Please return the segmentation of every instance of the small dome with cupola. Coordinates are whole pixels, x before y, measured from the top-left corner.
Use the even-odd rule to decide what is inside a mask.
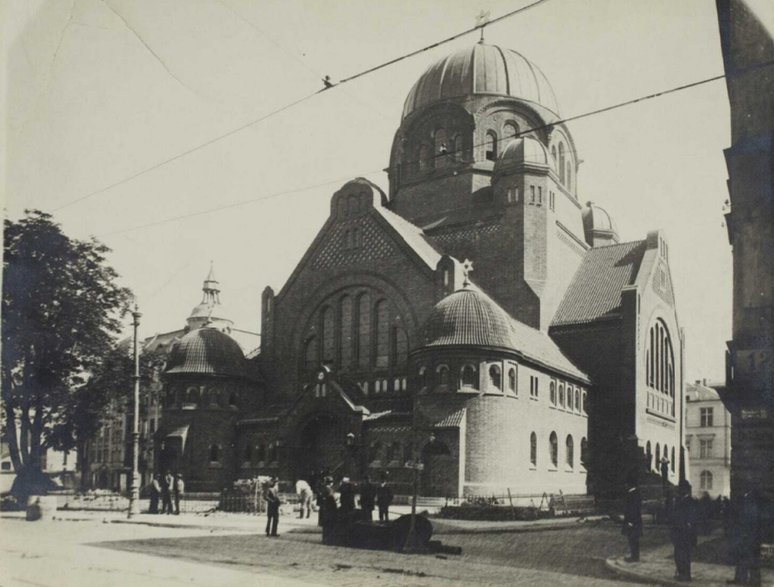
[[[620,240],[616,226],[610,214],[603,208],[589,201],[582,211],[582,218],[586,242],[593,247],[615,244]]]

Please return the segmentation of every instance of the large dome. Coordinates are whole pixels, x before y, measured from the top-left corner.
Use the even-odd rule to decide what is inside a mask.
[[[403,113],[404,118],[413,112],[435,102],[478,94],[507,96],[535,103],[558,115],[559,111],[554,92],[547,79],[540,69],[517,52],[496,46],[479,43],[451,54],[430,66],[414,85],[405,101]]]
[[[468,345],[493,348],[514,349],[514,333],[510,316],[492,300],[480,292],[466,288],[452,293],[436,304],[426,324],[426,346],[430,347]]]
[[[170,351],[166,370],[166,374],[206,374],[241,377],[246,375],[246,368],[244,354],[236,341],[226,334],[214,328],[204,327],[188,332]]]

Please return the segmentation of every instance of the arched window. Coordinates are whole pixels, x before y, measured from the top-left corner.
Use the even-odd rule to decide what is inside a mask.
[[[466,387],[477,387],[478,380],[477,382],[476,369],[472,365],[467,364],[462,367],[460,378],[461,380],[461,386]]]
[[[550,383],[549,392],[550,398],[550,402],[552,405],[556,405],[557,401],[556,390],[556,386],[555,382],[551,381]]]
[[[335,343],[334,320],[334,311],[330,306],[326,306],[322,311],[321,316],[321,323],[323,347],[322,362],[328,364],[332,364],[335,360]]]
[[[659,443],[656,443],[655,454],[655,462],[654,464],[656,469],[658,470],[660,466],[661,455]]]
[[[532,432],[530,436],[530,462],[533,467],[537,465],[537,437],[535,432]]]
[[[559,388],[558,401],[560,406],[563,407],[565,406],[565,389],[563,384],[559,384]]]
[[[674,372],[674,353],[669,333],[664,322],[658,319],[649,330],[648,343],[648,348],[646,352],[646,377],[649,386],[665,394],[672,401],[675,393]],[[668,412],[673,413],[673,402],[669,401],[670,408]]]
[[[581,397],[581,410],[584,414],[588,414],[587,397],[587,393],[583,390]]]
[[[393,330],[393,356],[394,364],[401,369],[404,366],[407,359],[408,349],[408,339],[405,330],[399,327],[395,327]]]
[[[580,461],[582,466],[587,467],[588,459],[588,441],[584,436],[581,440],[580,451]]]
[[[216,463],[220,462],[220,449],[219,445],[215,444],[211,444],[209,448],[209,459],[210,463]]]
[[[709,471],[705,470],[700,473],[700,489],[705,491],[709,491],[713,489],[713,474]]]
[[[340,306],[341,318],[341,330],[340,334],[341,344],[341,366],[346,369],[351,368],[354,358],[354,342],[352,330],[353,318],[352,319],[353,309],[352,297],[346,295],[341,298]]]
[[[652,458],[652,453],[651,442],[647,440],[646,447],[646,451],[645,451],[647,466],[648,470],[650,470],[652,466],[651,460]]]
[[[425,170],[430,168],[432,161],[432,151],[429,145],[424,143],[420,146],[419,153],[419,166],[420,170]]]
[[[375,313],[376,323],[375,331],[376,333],[376,368],[387,368],[389,357],[389,315],[388,302],[385,300],[380,300],[376,305]]]
[[[583,410],[582,409],[580,398],[581,398],[580,391],[580,390],[576,388],[575,391],[575,409],[579,411]]]
[[[371,362],[370,334],[371,332],[371,309],[370,294],[366,292],[361,294],[358,299],[358,367],[362,370],[366,370],[370,368]]]
[[[572,190],[572,170],[571,163],[568,161],[566,164],[566,186],[569,192]]]
[[[671,450],[671,458],[670,462],[671,470],[674,474],[675,470],[675,447],[673,446]]]
[[[304,360],[304,365],[307,370],[310,371],[314,369],[318,366],[318,357],[317,338],[313,336],[307,340],[305,349]]]
[[[519,132],[518,125],[514,122],[507,122],[504,127],[504,137],[506,140],[506,142],[511,139],[517,138]]]
[[[573,392],[572,388],[568,386],[567,393],[567,408],[572,411],[574,406],[573,401]]]
[[[494,161],[497,157],[497,137],[494,131],[487,131],[485,142],[485,156],[486,160]]]
[[[560,177],[560,181],[564,186],[565,182],[565,148],[563,143],[559,143],[559,159],[558,164]]]
[[[417,372],[417,377],[418,387],[421,389],[426,388],[428,384],[427,375],[427,370],[425,366],[420,366]]]
[[[554,162],[554,166],[556,169],[557,159],[557,150],[555,144],[551,149],[552,157]]]
[[[444,365],[440,365],[437,369],[438,380],[438,384],[442,386],[447,386],[449,382],[449,370],[448,366]]]
[[[574,466],[574,441],[571,435],[568,435],[566,439],[566,463],[568,467],[572,469]]]
[[[463,140],[461,135],[457,134],[454,138],[454,157],[456,161],[462,161],[464,157],[463,156]]]
[[[374,384],[374,389],[375,393],[379,393],[382,391],[381,386],[381,380],[377,379]]]
[[[446,154],[448,151],[447,137],[446,132],[443,128],[439,128],[435,132],[434,140],[435,144],[434,161],[436,168],[443,168],[446,164]]]
[[[509,391],[515,394],[517,393],[516,385],[517,385],[516,371],[515,368],[510,368],[508,374],[508,387]]]
[[[551,465],[554,467],[558,467],[558,443],[557,436],[555,432],[551,432],[549,439],[549,449]]]
[[[495,365],[491,365],[489,369],[490,384],[499,390],[503,389],[502,388],[501,371],[499,366]]]

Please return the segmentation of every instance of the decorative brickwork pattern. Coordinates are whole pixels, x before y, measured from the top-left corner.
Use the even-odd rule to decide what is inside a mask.
[[[361,217],[357,219],[341,223],[336,227],[318,255],[311,264],[315,270],[323,270],[336,267],[359,264],[381,260],[394,255],[394,246],[385,236],[382,230],[371,217]]]

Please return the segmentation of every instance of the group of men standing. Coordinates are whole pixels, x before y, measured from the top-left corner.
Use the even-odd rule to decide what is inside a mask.
[[[150,485],[150,500],[149,513],[154,514],[180,514],[180,502],[184,495],[185,491],[185,485],[181,474],[173,475],[168,472],[163,477],[159,474],[154,475]],[[161,510],[159,513],[159,501],[161,501]]]

